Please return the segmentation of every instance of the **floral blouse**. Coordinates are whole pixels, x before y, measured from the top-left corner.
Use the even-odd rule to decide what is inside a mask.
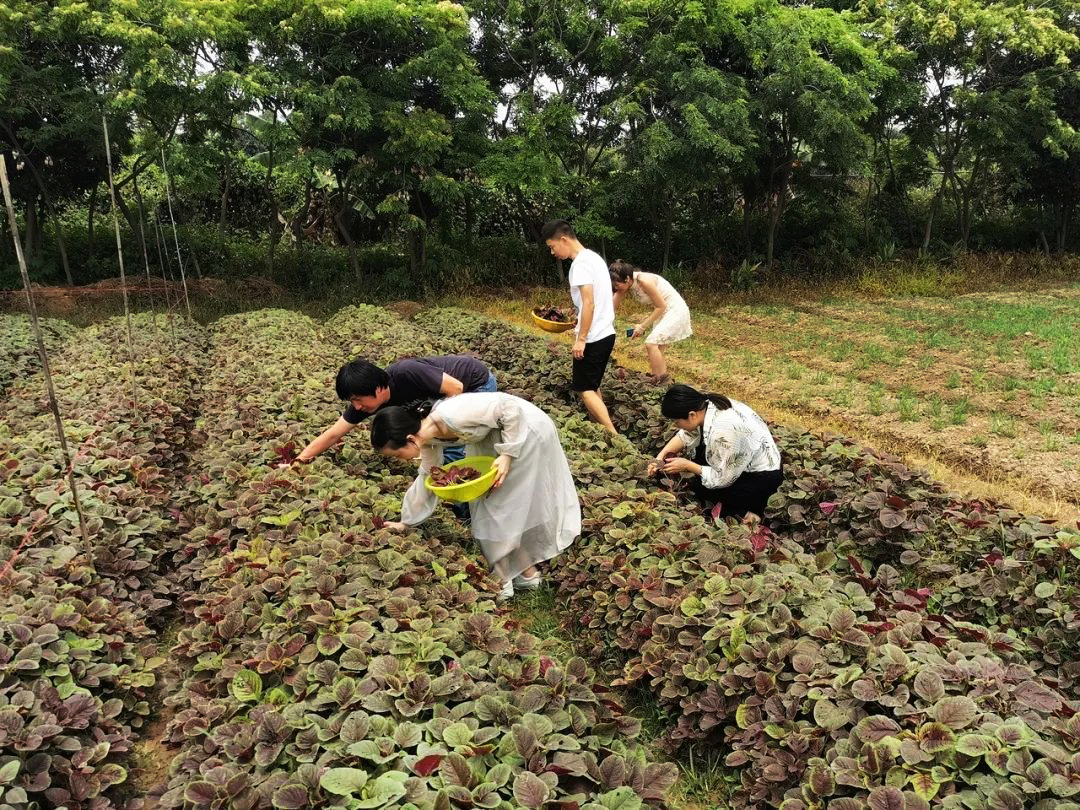
[[[702,427],[691,432],[680,430],[678,434],[689,454],[693,454],[704,437],[707,466],[702,466],[701,479],[705,487],[712,489],[729,487],[742,473],[778,470],[781,463],[780,454],[767,425],[750,407],[736,400],[731,400],[731,409],[719,410],[709,401]]]

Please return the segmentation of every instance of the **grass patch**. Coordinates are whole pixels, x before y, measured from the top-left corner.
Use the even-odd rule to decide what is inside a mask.
[[[719,752],[705,748],[690,747],[685,758],[677,761],[680,771],[680,778],[667,797],[669,806],[686,810],[717,810],[728,806],[727,800],[732,788],[739,784],[740,778],[737,771],[726,768],[723,764],[723,755]]]
[[[1010,416],[1003,414],[991,414],[990,421],[990,432],[995,435],[1004,438],[1015,438],[1017,434],[1015,420]]]
[[[952,404],[949,418],[950,424],[958,426],[966,423],[969,416],[970,407],[970,403],[967,397],[963,397]]]
[[[905,386],[900,392],[897,408],[900,420],[904,422],[908,422],[917,421],[920,415],[919,402],[917,397],[909,387]]]

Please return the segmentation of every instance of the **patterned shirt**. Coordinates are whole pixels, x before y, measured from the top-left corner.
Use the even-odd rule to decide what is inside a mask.
[[[720,411],[713,403],[708,402],[702,427],[691,432],[680,430],[678,434],[688,452],[692,454],[704,437],[707,466],[702,466],[701,479],[705,487],[715,489],[728,487],[745,472],[779,470],[781,462],[780,454],[767,425],[750,407],[736,400],[731,400],[732,408]]]

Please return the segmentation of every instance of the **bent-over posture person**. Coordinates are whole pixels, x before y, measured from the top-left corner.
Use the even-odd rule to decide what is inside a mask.
[[[704,394],[687,385],[675,384],[665,393],[661,401],[661,412],[680,429],[649,465],[650,474],[661,468],[667,473],[687,472],[692,474],[691,487],[706,510],[720,504],[720,515],[742,518],[749,512],[762,516],[770,496],[778,490],[783,479],[780,453],[764,420],[746,404],[715,394]],[[664,459],[669,455],[685,452],[692,454],[692,459],[681,457]]]
[[[614,305],[616,310],[627,292],[632,292],[641,303],[653,306],[652,312],[642,321],[633,327],[632,338],[640,337],[649,327],[653,327],[645,342],[653,382],[658,385],[671,382],[662,348],[666,345],[686,339],[692,335],[690,312],[683,298],[667,280],[659,275],[646,272],[620,259],[610,264],[609,271],[614,293]]]
[[[432,467],[443,463],[445,445],[465,444],[467,456],[494,456],[497,475],[491,491],[469,503],[472,530],[491,569],[502,584],[501,599],[511,598],[516,590],[534,589],[542,583],[536,564],[553,558],[567,548],[581,532],[581,511],[574,483],[555,425],[549,417],[532,403],[506,393],[471,393],[431,403],[382,409],[374,417],[371,433],[373,447],[384,454],[404,459],[420,458],[420,472],[403,499],[401,522],[386,524],[392,531],[421,524],[434,512],[438,499],[423,485]]]
[[[496,379],[488,366],[478,359],[467,355],[446,355],[404,359],[391,364],[385,370],[360,358],[342,366],[337,373],[335,387],[338,398],[350,403],[338,420],[304,448],[297,457],[300,462],[309,462],[341,439],[369,416],[386,407],[404,405],[418,400],[451,397],[465,392],[496,391]],[[448,453],[448,461],[463,458],[463,451],[457,449]]]

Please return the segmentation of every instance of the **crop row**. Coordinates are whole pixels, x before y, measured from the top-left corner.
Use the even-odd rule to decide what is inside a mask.
[[[568,442],[576,475],[599,469],[584,494],[586,535],[554,566],[571,615],[586,627],[588,649],[623,651],[618,686],[647,686],[674,719],[668,740],[673,749],[691,740],[724,746],[728,764],[743,773],[736,804],[831,808],[884,807],[1075,807],[1066,799],[1080,791],[1080,718],[1074,717],[1075,590],[1066,572],[1030,562],[1039,545],[1055,545],[1052,562],[1077,536],[984,502],[959,503],[904,466],[845,442],[776,430],[789,469],[765,524],[707,527],[671,506],[670,499],[627,462],[624,445],[576,438]],[[541,341],[482,318],[454,311],[426,314],[425,323],[442,339],[441,348],[468,346],[509,376],[528,376],[546,408],[566,408],[566,357]],[[605,387],[606,398],[633,418],[615,419],[648,452],[657,446],[659,416],[641,381],[616,375]],[[997,618],[985,608],[1007,596],[1011,601]]]
[[[17,381],[28,378],[41,368],[40,356],[35,338],[31,331],[29,317],[3,314],[0,318],[0,394],[4,392]],[[77,332],[76,328],[64,321],[51,319],[40,319],[39,322],[46,350],[51,353],[59,349]]]
[[[375,527],[393,512],[409,468],[390,469],[358,440],[297,471],[276,468],[274,447],[321,429],[335,413],[326,382],[339,362],[349,325],[343,318],[319,329],[308,318],[282,312],[262,312],[218,321],[204,395],[205,445],[195,467],[203,471],[180,520],[189,528],[176,553],[195,561],[184,565],[196,589],[183,602],[192,624],[181,631],[174,653],[191,671],[181,688],[168,702],[175,714],[167,729],[168,742],[181,746],[161,805],[168,807],[404,806],[417,808],[545,806],[601,808],[634,807],[659,798],[674,779],[673,766],[650,763],[633,740],[639,725],[595,685],[582,659],[554,662],[537,654],[537,641],[503,616],[494,599],[497,588],[464,550],[467,535],[455,522],[440,514],[425,531],[398,537]],[[351,312],[352,328],[375,339],[377,321]]]
[[[195,406],[202,335],[197,327],[181,328],[181,356],[162,350],[144,318],[137,318],[135,382],[139,391],[138,405],[132,403],[124,322],[115,320],[73,333],[51,362],[86,530],[82,531],[40,376],[23,376],[5,394],[0,442],[0,512],[0,661],[5,673],[0,685],[0,786],[6,806],[123,807],[128,796],[126,759],[152,711],[151,700],[164,659],[157,655],[155,636],[173,601],[172,588],[160,574],[173,487],[194,441],[189,416]]]

